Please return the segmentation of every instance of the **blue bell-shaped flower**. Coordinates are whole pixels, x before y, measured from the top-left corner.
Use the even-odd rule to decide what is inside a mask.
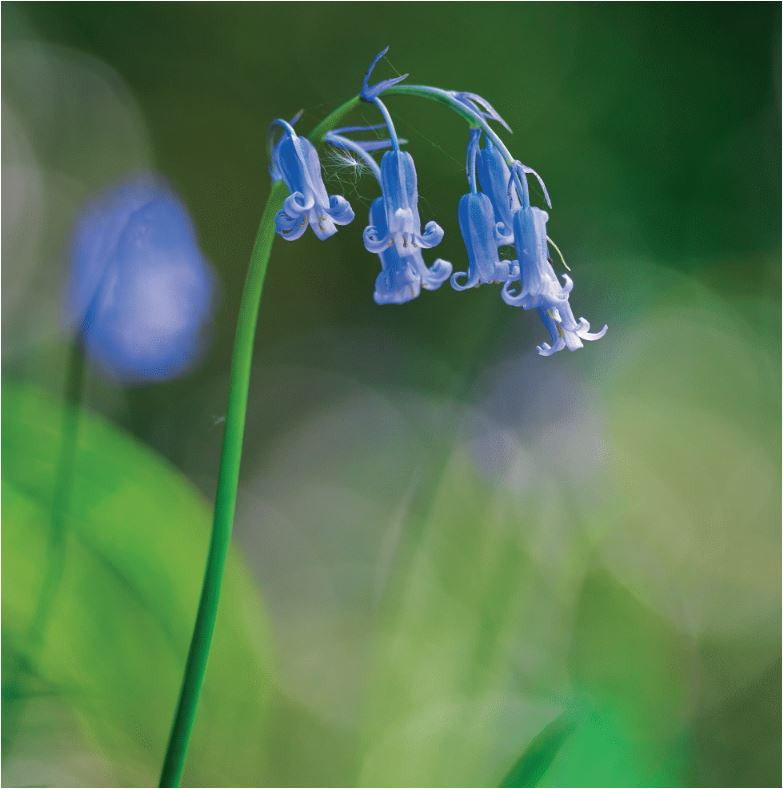
[[[284,129],[283,137],[274,148],[273,161],[273,173],[279,173],[290,192],[276,218],[276,231],[287,240],[295,240],[302,236],[309,224],[317,237],[323,240],[335,234],[338,226],[350,223],[354,217],[353,209],[344,197],[336,195],[329,196],[324,184],[319,157],[314,145],[304,137],[297,135],[289,124],[279,120]]]
[[[462,196],[459,203],[458,212],[459,225],[465,244],[468,256],[468,272],[456,272],[451,279],[452,288],[459,291],[487,283],[503,283],[518,275],[518,265],[516,261],[500,260],[498,253],[500,235],[495,218],[491,201],[487,195],[479,192],[472,192]],[[459,282],[464,278],[464,283]]]
[[[440,242],[443,236],[443,230],[434,220],[427,223],[422,234],[418,206],[417,177],[413,157],[407,152],[395,149],[384,153],[380,164],[381,176],[382,202],[385,218],[383,227],[372,221],[364,230],[364,242],[367,250],[374,253],[379,253],[393,245],[401,257],[415,256],[423,248],[432,248]]]
[[[552,344],[543,343],[537,347],[539,354],[548,356],[567,347],[571,351],[583,347],[583,341],[594,341],[603,337],[607,330],[607,325],[597,332],[590,332],[590,324],[584,317],[576,321],[568,299],[574,284],[568,275],[563,275],[563,286],[559,281],[548,258],[546,223],[549,215],[544,211],[534,206],[518,210],[512,219],[519,264],[518,276],[521,281],[521,287],[518,293],[511,293],[513,281],[507,282],[502,289],[502,298],[508,305],[519,306],[526,310],[536,309],[550,334]]]
[[[452,268],[451,263],[438,258],[430,268],[426,265],[420,248],[413,248],[410,254],[401,257],[395,244],[387,244],[378,251],[382,268],[375,282],[374,300],[378,304],[399,304],[407,302],[418,297],[421,287],[431,291],[439,288],[451,274]],[[369,217],[370,225],[377,229],[377,232],[384,235],[388,233],[385,203],[383,197],[377,197],[372,203]]]

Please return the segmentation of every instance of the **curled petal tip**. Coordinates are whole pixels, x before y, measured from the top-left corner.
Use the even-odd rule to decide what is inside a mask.
[[[564,346],[564,344],[559,347],[556,345],[553,347],[547,343],[543,343],[535,348],[540,356],[547,357],[551,356],[561,350]]]

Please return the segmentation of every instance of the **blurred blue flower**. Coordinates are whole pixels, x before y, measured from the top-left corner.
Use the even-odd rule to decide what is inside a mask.
[[[510,278],[518,276],[518,265],[516,261],[500,260],[498,253],[498,242],[501,237],[498,231],[490,198],[481,192],[464,194],[459,202],[458,213],[459,225],[467,250],[469,266],[467,272],[456,272],[451,279],[452,288],[461,291],[481,284],[507,282]],[[465,278],[465,282],[460,285],[459,278]]]
[[[204,324],[210,319],[214,277],[198,246],[193,225],[184,205],[167,187],[151,176],[141,176],[107,192],[88,205],[77,224],[71,252],[71,268],[66,304],[68,319],[81,332],[87,353],[115,377],[126,382],[142,382],[172,378],[184,372],[196,359],[201,349]]]
[[[431,268],[427,267],[420,248],[412,247],[406,256],[401,256],[394,244],[388,244],[380,247],[378,254],[381,260],[382,270],[376,279],[375,286],[374,299],[377,304],[404,303],[418,297],[422,286],[428,290],[436,290],[448,278],[452,270],[451,263],[438,258]],[[383,197],[378,197],[371,204],[369,222],[382,237],[388,233],[386,209]]]
[[[278,174],[284,181],[290,192],[276,218],[276,230],[286,240],[295,240],[302,236],[309,224],[318,238],[323,240],[337,233],[337,225],[346,225],[354,219],[354,213],[349,202],[341,196],[327,194],[322,175],[320,162],[316,149],[310,141],[296,134],[292,126],[284,121],[278,120],[273,123],[283,128],[283,137],[273,148],[272,169],[273,178]]]
[[[537,207],[526,207],[517,211],[512,219],[519,266],[517,276],[521,281],[521,290],[515,294],[511,292],[513,281],[506,282],[502,290],[502,298],[507,304],[525,309],[536,309],[550,335],[552,344],[544,343],[536,347],[540,355],[547,356],[566,348],[573,351],[583,347],[583,341],[593,341],[602,338],[608,329],[606,325],[598,332],[590,333],[590,323],[583,318],[576,320],[569,303],[569,296],[574,284],[568,275],[563,275],[564,286],[560,284],[548,258],[546,223],[549,215]]]
[[[384,153],[380,164],[382,198],[385,215],[385,226],[381,227],[372,223],[364,230],[364,242],[368,252],[379,253],[393,245],[400,256],[413,256],[420,252],[420,248],[433,248],[443,239],[443,230],[435,221],[428,222],[422,235],[418,206],[417,176],[412,156],[407,152],[399,150],[392,150]]]

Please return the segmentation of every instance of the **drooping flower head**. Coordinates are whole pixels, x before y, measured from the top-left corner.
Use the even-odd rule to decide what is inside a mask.
[[[576,321],[568,300],[574,283],[566,273],[561,286],[548,257],[548,242],[546,226],[548,219],[547,211],[529,205],[526,188],[522,198],[523,206],[513,216],[513,227],[519,265],[518,277],[522,285],[517,293],[512,293],[513,280],[503,286],[501,296],[507,304],[521,307],[526,310],[536,309],[550,334],[552,344],[543,343],[537,347],[539,354],[548,356],[567,347],[571,351],[583,347],[583,341],[593,341],[602,338],[608,329],[605,325],[599,332],[590,332],[590,324],[584,317]],[[518,172],[527,187],[525,172]]]
[[[310,141],[296,133],[291,125],[279,119],[275,123],[283,128],[283,136],[273,149],[272,175],[279,174],[290,192],[276,218],[276,230],[286,240],[295,240],[302,236],[309,224],[317,237],[322,240],[336,234],[338,225],[346,225],[354,219],[354,213],[349,202],[342,196],[328,195],[322,176],[320,162],[316,149]]]
[[[76,227],[71,252],[71,268],[67,294],[67,313],[69,321],[81,333],[86,350],[111,376],[126,382],[142,382],[173,378],[187,370],[197,358],[203,346],[203,331],[210,318],[214,275],[199,248],[192,222],[184,205],[168,187],[153,176],[142,176],[127,182],[96,198],[85,210]]]
[[[546,232],[547,212],[531,205],[528,184],[529,174],[537,178],[547,207],[552,208],[546,186],[536,171],[516,159],[503,142],[496,124],[511,132],[507,123],[489,102],[477,93],[402,83],[408,75],[400,75],[370,83],[374,68],[387,53],[388,47],[374,58],[364,77],[359,98],[380,112],[382,124],[346,127],[326,132],[323,140],[341,149],[337,159],[362,171],[369,170],[379,182],[381,195],[372,202],[363,236],[366,250],[379,255],[382,269],[376,280],[374,297],[377,304],[404,303],[419,296],[421,289],[437,289],[451,275],[451,264],[438,258],[431,267],[424,262],[422,251],[440,244],[444,233],[436,221],[428,221],[422,230],[418,201],[418,181],[413,156],[401,147],[404,141],[398,138],[392,117],[382,98],[386,94],[418,96],[447,106],[468,123],[470,134],[466,163],[469,192],[458,201],[458,220],[468,257],[467,270],[451,276],[452,287],[459,291],[487,283],[502,284],[501,296],[507,304],[538,312],[552,340],[537,347],[541,355],[549,355],[567,347],[573,351],[586,341],[600,339],[607,329],[592,333],[585,318],[575,319],[568,300],[574,284],[566,274],[560,282],[548,258],[548,243],[560,254]],[[324,239],[354,215],[344,198],[327,196],[314,146],[293,131],[293,122],[275,121],[283,130],[283,137],[273,148],[271,171],[273,178],[284,179],[291,193],[277,219],[278,231],[288,239],[300,237],[309,222],[318,236]],[[514,246],[518,260],[506,260],[500,248]],[[353,139],[349,134],[372,132],[376,139]],[[373,154],[383,150],[380,165]]]

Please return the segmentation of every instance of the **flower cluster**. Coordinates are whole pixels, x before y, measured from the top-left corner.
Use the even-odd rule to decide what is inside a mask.
[[[545,185],[539,174],[512,156],[491,124],[496,122],[510,132],[508,125],[487,100],[473,93],[449,91],[427,86],[401,85],[407,74],[370,85],[370,76],[386,49],[375,58],[365,76],[360,98],[378,109],[384,122],[374,126],[352,126],[327,132],[323,141],[344,151],[368,169],[378,181],[381,194],[372,203],[363,236],[365,248],[380,258],[381,270],[376,279],[374,297],[377,304],[402,304],[419,296],[421,289],[436,290],[448,279],[457,292],[489,283],[501,285],[501,297],[506,304],[537,312],[551,338],[536,348],[544,357],[566,348],[572,351],[604,336],[607,327],[592,333],[587,319],[575,318],[568,299],[574,284],[568,275],[557,276],[549,256],[550,245],[559,252],[547,234],[548,212],[531,204],[528,178],[532,175],[539,185],[548,209],[552,205]],[[458,219],[467,254],[467,270],[453,273],[451,263],[438,258],[428,267],[422,252],[438,246],[445,232],[434,220],[422,226],[418,203],[418,179],[412,155],[403,149],[390,114],[380,96],[387,93],[414,95],[446,104],[468,121],[470,128],[466,160],[468,191],[458,202]],[[282,135],[271,147],[271,172],[273,179],[284,181],[290,193],[276,219],[277,232],[287,240],[299,239],[309,224],[318,238],[326,239],[355,217],[346,198],[327,194],[315,145],[295,132],[292,123],[276,120],[272,129],[282,128]],[[378,131],[385,130],[381,139],[358,139],[353,135]],[[516,260],[500,254],[504,246],[515,251]],[[380,165],[372,155],[382,150]]]

